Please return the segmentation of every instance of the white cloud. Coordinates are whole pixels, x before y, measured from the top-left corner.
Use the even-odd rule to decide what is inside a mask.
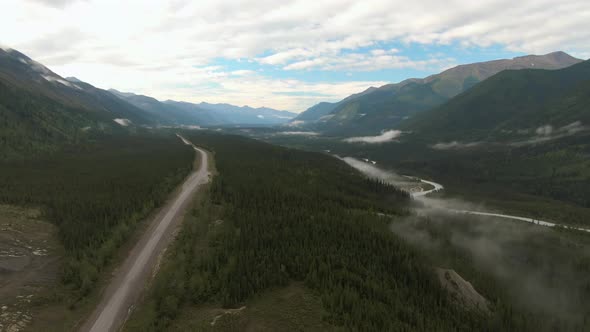
[[[290,127],[298,127],[306,123],[302,120],[295,120],[290,122],[289,122],[283,125],[283,126]]]
[[[50,7],[61,8],[65,7],[70,4],[79,0],[31,0]]]
[[[401,136],[402,132],[398,130],[388,130],[377,136],[373,136],[353,137],[342,140],[349,143],[363,143],[376,144],[388,142],[392,141],[400,136]]]
[[[310,60],[306,60],[293,63],[286,66],[282,69],[289,70],[299,70],[310,69],[312,68],[321,66],[325,64],[327,59],[321,58],[317,58]]]
[[[234,76],[243,76],[254,75],[256,72],[252,70],[234,70],[236,71],[232,71],[230,74]]]
[[[139,0],[0,0],[0,31],[6,32],[0,38],[1,43],[24,52],[63,76],[75,76],[101,87],[140,92],[166,98],[192,99],[212,96],[215,100],[242,103],[301,111],[319,98],[275,95],[272,89],[261,85],[278,82],[268,77],[258,77],[243,80],[255,83],[256,90],[235,80],[223,89],[243,89],[258,93],[253,101],[246,100],[237,90],[215,90],[199,84],[233,76],[248,77],[257,75],[237,68],[225,73],[220,70],[196,70],[220,59],[241,60],[293,70],[367,71],[388,68],[437,68],[451,65],[453,60],[442,56],[419,60],[382,46],[384,42],[432,44],[459,44],[467,47],[499,45],[514,51],[529,53],[545,53],[561,49],[585,58],[590,54],[590,29],[586,28],[589,20],[590,4],[587,0],[569,0],[558,2],[546,0],[529,0],[435,1],[367,0],[362,2],[351,0],[286,0],[277,5],[276,1],[266,0],[173,1]],[[360,89],[350,91],[348,83],[335,83],[330,86],[330,98],[338,99],[367,87],[375,82],[353,82]],[[306,83],[299,80],[300,87],[325,88],[329,83]],[[358,48],[371,46],[374,50],[365,54]]]
[[[550,125],[547,125],[539,127],[535,131],[537,135],[544,136],[550,136],[553,131],[553,127]]]
[[[425,60],[413,60],[406,56],[398,55],[399,50],[395,49],[383,50],[385,49],[374,49],[367,52],[348,52],[344,54],[330,50],[323,52],[312,53],[308,52],[307,56],[303,56],[304,52],[297,52],[293,53],[292,50],[277,53],[270,57],[276,56],[286,59],[294,60],[283,67],[284,70],[307,70],[311,69],[327,71],[375,71],[385,69],[397,69],[408,68],[424,70],[429,69],[439,70],[451,67],[455,65],[455,59],[440,54]],[[268,58],[264,58],[259,60],[261,62]],[[278,62],[272,64],[282,64]],[[292,56],[295,54],[299,56]]]
[[[80,87],[70,82],[65,80],[58,77],[53,76],[49,75],[42,75],[44,74],[40,75],[46,80],[50,82],[56,82],[69,87],[77,89],[81,89]]]
[[[560,127],[555,127],[549,124],[544,125],[533,129],[503,130],[504,133],[516,133],[520,135],[528,135],[534,131],[535,136],[524,139],[513,141],[506,144],[514,146],[522,146],[538,144],[547,142],[565,137],[574,135],[580,132],[586,131],[590,129],[590,127],[586,126],[580,121],[576,121]],[[483,145],[498,144],[498,143],[479,141],[469,142],[450,141],[452,142],[440,142],[430,146],[432,149],[439,150],[458,150],[478,147]]]
[[[344,55],[340,54],[329,56],[321,56],[313,59],[294,62],[282,68],[288,70],[317,69],[327,71],[375,71],[385,69],[397,69],[408,68],[425,70],[428,69],[438,69],[447,68],[455,64],[455,60],[447,57],[439,59],[435,58],[424,60],[413,60],[406,56],[399,56],[390,51],[378,50],[374,50],[369,53],[351,53]]]
[[[125,127],[129,126],[131,123],[131,121],[127,119],[121,118],[115,118],[117,119],[113,119],[113,121],[122,126]]]
[[[283,132],[277,132],[276,135],[280,135],[299,136],[318,136],[319,134],[320,133],[309,131],[285,131]]]
[[[522,146],[543,143],[565,137],[574,135],[580,132],[586,131],[590,129],[589,127],[584,125],[581,121],[576,121],[566,125],[562,126],[556,129],[551,125],[546,125],[539,127],[535,130],[536,135],[528,139],[520,141],[512,142],[511,145],[516,146]]]
[[[457,150],[461,149],[472,148],[480,145],[484,142],[469,142],[465,143],[456,141],[453,141],[449,142],[440,142],[433,145],[430,147],[436,150]]]
[[[398,174],[390,170],[383,169],[373,165],[372,163],[369,163],[368,159],[364,161],[351,157],[345,157],[343,158],[337,157],[342,160],[349,165],[358,170],[368,177],[371,178],[378,179],[397,186],[401,188],[408,187],[413,184],[416,184],[406,177],[398,175]]]
[[[583,125],[581,121],[576,121],[574,122],[564,126],[560,127],[558,131],[561,133],[575,134],[575,133],[583,131],[588,129],[587,127]]]
[[[257,59],[257,61],[264,64],[275,65],[284,64],[292,60],[311,56],[314,54],[308,50],[302,49],[290,49],[285,51],[276,53],[272,55],[264,57]]]

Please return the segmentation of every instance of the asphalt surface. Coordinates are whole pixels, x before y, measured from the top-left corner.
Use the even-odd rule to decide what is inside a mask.
[[[95,332],[118,331],[122,326],[127,318],[131,308],[137,301],[154,271],[158,262],[158,258],[173,239],[175,230],[180,223],[185,211],[190,203],[190,199],[197,191],[201,185],[209,182],[208,156],[206,152],[198,148],[181,136],[177,135],[186,145],[191,145],[200,156],[200,167],[185,180],[181,187],[150,223],[148,228],[134,247],[122,265],[116,270],[110,283],[105,290],[102,300],[79,331]]]

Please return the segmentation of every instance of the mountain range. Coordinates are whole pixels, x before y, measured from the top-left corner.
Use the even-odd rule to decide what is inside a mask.
[[[588,130],[590,122],[590,61],[584,61],[563,69],[555,70],[507,70],[493,76],[444,104],[429,111],[420,113],[400,125],[399,129],[409,132],[432,141],[463,141],[463,145],[488,140],[501,140],[529,142],[541,142]]]
[[[4,156],[24,154],[28,152],[51,150],[57,145],[80,140],[93,130],[118,131],[127,126],[269,126],[287,124],[309,128],[329,135],[350,136],[358,134],[374,135],[385,130],[397,129],[430,137],[433,141],[484,140],[489,135],[515,139],[546,130],[554,134],[580,131],[590,120],[588,114],[588,63],[560,51],[540,56],[534,55],[458,66],[422,79],[408,79],[400,83],[371,88],[348,97],[337,103],[320,103],[299,114],[265,108],[240,107],[228,104],[192,103],[172,100],[160,101],[151,97],[132,93],[100,89],[73,77],[64,78],[18,51],[0,49],[0,143]]]
[[[265,108],[239,107],[227,104],[195,104],[172,101],[161,102],[151,97],[97,88],[74,77],[64,78],[17,50],[0,48],[0,155],[6,157],[23,155],[53,150],[59,145],[70,142],[75,142],[86,136],[88,131],[117,131],[127,126],[186,126],[271,125],[286,123],[297,114]]]
[[[185,125],[218,126],[244,125],[261,126],[282,124],[294,118],[298,114],[285,111],[281,111],[265,107],[255,108],[247,106],[236,106],[229,104],[213,104],[202,102],[197,104],[193,103],[172,100],[160,101],[152,97],[119,91],[112,89],[109,91],[118,97],[149,113],[163,118],[167,120],[168,124]]]
[[[582,61],[562,52],[556,52],[540,56],[534,55],[524,56],[516,58],[462,65],[449,69],[438,74],[421,79],[414,78],[405,80],[399,83],[385,85],[378,88],[372,87],[361,93],[350,96],[337,103],[321,103],[313,106],[295,118],[292,123],[311,128],[331,134],[373,134],[383,130],[390,129],[419,113],[436,107],[492,76],[504,70],[534,69],[559,69],[571,66]]]

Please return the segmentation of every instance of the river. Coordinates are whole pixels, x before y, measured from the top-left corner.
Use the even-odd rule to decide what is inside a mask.
[[[429,201],[425,197],[430,194],[444,190],[444,186],[438,183],[426,180],[413,176],[406,175],[400,176],[391,171],[379,168],[375,164],[362,161],[352,157],[344,157],[346,158],[337,157],[361,172],[367,177],[374,178],[384,181],[393,185],[407,186],[408,182],[404,181],[399,181],[400,178],[405,178],[418,183],[423,183],[432,186],[432,189],[424,190],[421,187],[413,186],[408,190],[413,197],[427,205]],[[526,222],[540,226],[551,227],[561,227],[590,233],[590,229],[571,226],[527,217],[490,212],[459,209],[437,206],[438,209],[442,209],[452,213],[465,214],[477,216],[502,218],[507,219]]]

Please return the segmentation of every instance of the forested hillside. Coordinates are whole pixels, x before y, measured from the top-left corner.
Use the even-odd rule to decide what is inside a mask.
[[[0,49],[0,159],[24,159],[47,155],[73,144],[77,144],[89,138],[92,132],[119,132],[122,126],[113,120],[117,119],[125,119],[134,124],[149,124],[153,122],[143,111],[105,91],[79,81],[69,82],[34,60],[15,50]]]
[[[414,132],[435,142],[454,140],[464,142],[478,140],[505,138],[529,138],[535,135],[548,136],[555,134],[567,134],[568,129],[579,130],[590,123],[590,61],[586,61],[564,69],[552,71],[534,69],[502,72],[479,84],[472,89],[437,108],[421,114],[399,126],[405,130]],[[554,127],[555,132],[536,132],[537,128],[548,126]],[[565,127],[577,123],[579,128]],[[563,133],[557,132],[563,127]]]
[[[87,138],[83,128],[95,126],[102,121],[107,121],[107,117],[88,118],[77,109],[63,105],[50,99],[10,86],[0,80],[0,159],[20,159],[39,154],[45,154],[57,150],[59,146],[76,143]]]

